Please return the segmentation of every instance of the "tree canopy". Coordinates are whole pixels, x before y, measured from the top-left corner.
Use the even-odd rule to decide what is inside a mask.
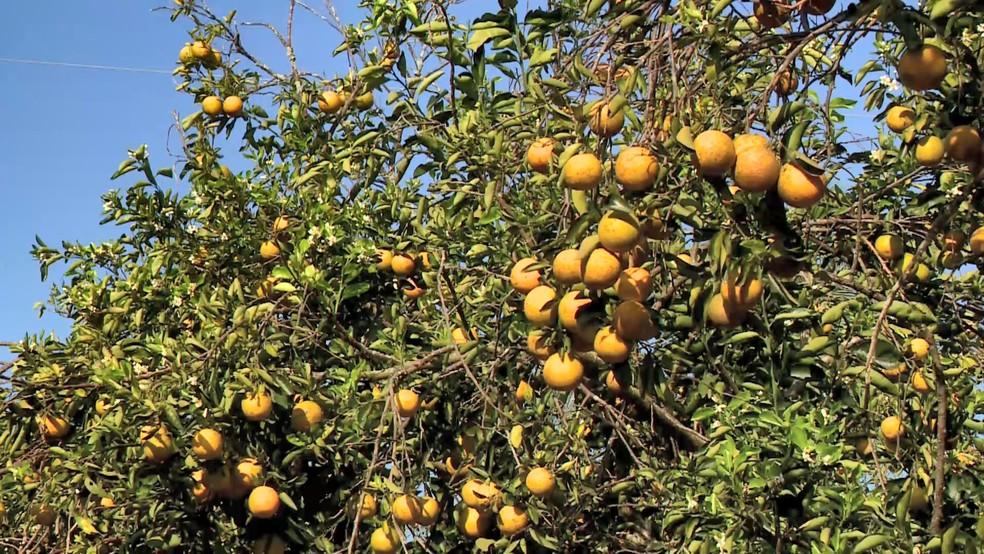
[[[509,0],[483,2],[484,16],[462,19],[455,4],[437,0],[362,1],[360,23],[342,24],[333,7],[286,0],[287,25],[260,24],[282,44],[287,68],[254,55],[249,38],[258,26],[191,0],[168,7],[173,23],[188,28],[189,43],[177,46],[176,80],[196,106],[173,126],[174,160],[134,147],[112,176],[124,187],[104,194],[104,222],[119,226],[119,238],[102,244],[36,242],[33,251],[45,279],[51,266],[65,267],[48,306],[73,322],[69,336],[29,335],[12,348],[0,421],[0,548],[12,552],[682,552],[977,552],[984,546],[982,280],[984,12],[971,0],[760,1],[549,0],[530,8]],[[295,17],[319,17],[344,38],[333,54],[350,66],[344,75],[316,75],[299,66],[292,36]]]

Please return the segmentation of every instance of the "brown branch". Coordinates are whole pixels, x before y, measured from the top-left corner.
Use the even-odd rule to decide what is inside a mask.
[[[945,476],[947,428],[947,389],[940,356],[932,332],[927,331],[924,336],[930,344],[932,359],[936,381],[937,411],[937,447],[934,476],[934,484],[933,507],[930,526],[930,531],[935,535],[940,536],[941,532],[943,513]]]
[[[638,405],[652,412],[660,422],[674,430],[685,439],[693,448],[700,448],[706,445],[709,441],[704,435],[686,426],[672,413],[664,407],[656,403],[651,397],[643,396],[639,388],[628,386],[623,389],[623,395],[630,399]]]

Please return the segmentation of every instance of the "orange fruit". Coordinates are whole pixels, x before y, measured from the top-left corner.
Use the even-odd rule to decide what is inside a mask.
[[[549,173],[550,165],[554,157],[554,149],[556,142],[554,139],[547,137],[536,139],[528,148],[526,155],[526,160],[532,170],[541,173]]]
[[[362,496],[362,501],[359,510],[359,515],[363,520],[374,517],[377,513],[378,509],[377,501],[373,495],[365,492]]]
[[[370,547],[375,554],[394,554],[400,550],[402,546],[402,537],[396,529],[388,524],[384,524],[383,526],[374,530],[370,538]]]
[[[425,526],[430,526],[436,523],[441,511],[441,507],[437,500],[431,497],[426,497],[420,501],[420,512],[416,523]]]
[[[541,272],[537,269],[529,269],[529,266],[539,263],[537,259],[533,257],[527,257],[519,260],[515,263],[510,271],[510,282],[514,289],[523,294],[528,293],[541,284]]]
[[[288,218],[284,216],[278,216],[274,221],[272,225],[272,233],[277,234],[282,233],[288,229],[290,225]]]
[[[764,192],[774,187],[778,181],[781,168],[780,160],[771,149],[763,147],[753,147],[743,149],[742,153],[737,155],[734,170],[734,182],[741,189],[747,192]]]
[[[915,123],[916,115],[912,109],[906,106],[894,105],[887,112],[885,119],[886,124],[893,132],[900,133]]]
[[[747,309],[753,306],[758,302],[762,295],[763,287],[762,281],[758,278],[746,279],[743,283],[739,283],[736,276],[732,274],[727,274],[722,284],[720,293],[724,302],[730,304],[743,307]]]
[[[203,112],[210,116],[216,116],[222,113],[223,103],[219,97],[212,95],[214,96],[208,96],[202,100],[201,104]]]
[[[517,386],[514,396],[516,401],[521,404],[525,402],[527,399],[532,397],[533,392],[532,388],[527,381],[521,380]]]
[[[762,135],[751,133],[747,133],[736,136],[733,141],[733,145],[737,156],[739,156],[746,150],[754,148],[765,148],[771,150],[768,137]]]
[[[252,544],[252,554],[284,554],[286,550],[286,544],[283,539],[276,535],[265,535],[255,539]]]
[[[96,400],[94,405],[94,409],[97,415],[101,416],[105,416],[109,411],[112,407],[112,401],[104,398],[100,398]]]
[[[249,392],[241,401],[240,406],[245,418],[250,421],[261,421],[267,418],[272,412],[272,400],[269,394],[262,392]]]
[[[308,400],[304,400],[297,403],[292,410],[291,419],[291,426],[294,431],[308,432],[323,420],[323,411],[319,404],[313,401]]]
[[[930,349],[930,343],[924,339],[918,337],[911,340],[908,346],[908,350],[916,361],[923,361],[928,357]]]
[[[188,65],[192,64],[197,61],[192,49],[191,43],[183,45],[179,52],[179,62],[184,65]]]
[[[459,345],[463,345],[478,338],[477,331],[475,328],[470,333],[461,327],[457,327],[451,331],[451,338],[453,343]]]
[[[747,309],[742,305],[735,303],[725,302],[721,294],[715,294],[711,299],[706,308],[707,315],[707,319],[715,326],[728,328],[736,326],[743,322],[747,314]]]
[[[573,156],[564,164],[562,172],[563,183],[565,187],[576,190],[590,190],[595,188],[602,180],[603,170],[600,160],[592,153],[581,153]]]
[[[624,127],[626,106],[624,106],[613,113],[608,102],[600,101],[592,106],[589,110],[589,126],[593,133],[599,136],[606,137],[610,137],[618,133]]]
[[[471,507],[463,506],[458,512],[458,519],[457,523],[459,531],[467,538],[474,539],[480,538],[486,534],[490,525],[490,516],[486,513]]]
[[[573,332],[582,329],[583,321],[579,325],[578,317],[591,306],[592,301],[584,290],[568,291],[561,299],[558,304],[558,318],[562,326],[569,331]]]
[[[809,173],[794,163],[787,163],[782,166],[778,182],[778,194],[786,204],[799,208],[809,208],[818,202],[822,197],[826,189],[826,180],[821,176],[817,176]]]
[[[499,510],[497,521],[497,525],[504,536],[511,536],[521,532],[529,525],[529,518],[524,509],[514,506],[505,506]]]
[[[250,493],[247,502],[248,508],[253,517],[261,519],[268,519],[274,517],[279,510],[281,501],[276,490],[268,486],[262,485],[253,489]]]
[[[116,506],[114,499],[110,497],[102,497],[100,500],[100,506],[107,509],[112,508]]]
[[[542,333],[538,331],[533,331],[529,333],[527,340],[527,350],[536,358],[541,361],[545,361],[555,350]]]
[[[154,463],[162,463],[171,457],[174,453],[174,449],[173,440],[168,430],[164,425],[158,426],[146,426],[141,429],[140,434],[144,457],[148,461]]]
[[[944,156],[945,150],[943,140],[936,136],[928,136],[919,139],[915,148],[915,157],[918,163],[925,167],[933,167],[939,165]]]
[[[280,248],[275,242],[271,241],[266,241],[261,244],[260,251],[260,255],[263,260],[271,260],[278,257],[280,254]]]
[[[401,525],[405,525],[414,523],[419,519],[421,508],[419,499],[414,496],[403,494],[395,499],[391,505],[391,509],[394,520]]]
[[[413,281],[409,280],[408,282],[402,289],[403,294],[408,298],[413,299],[417,299],[421,297],[426,293],[426,289],[422,288]]]
[[[318,106],[320,110],[325,113],[332,114],[338,112],[343,107],[345,100],[341,95],[334,91],[323,91],[318,100]]]
[[[233,479],[235,484],[247,490],[254,488],[260,484],[263,472],[262,466],[255,460],[251,459],[244,459],[237,464],[233,473]]]
[[[404,418],[408,418],[413,417],[419,408],[420,404],[419,395],[414,391],[406,389],[402,389],[395,394],[394,404],[398,414]]]
[[[407,277],[413,274],[416,268],[416,262],[412,257],[405,254],[396,254],[391,258],[390,265],[391,270],[397,275],[401,277]]]
[[[555,353],[548,358],[544,365],[543,372],[544,380],[549,387],[556,390],[564,391],[568,391],[572,390],[578,386],[583,378],[584,370],[584,366],[580,361],[566,353]]]
[[[540,497],[546,496],[553,492],[556,486],[556,481],[554,476],[551,471],[543,467],[538,467],[530,470],[525,479],[526,488],[534,495]]]
[[[581,272],[582,261],[578,249],[569,248],[558,253],[554,259],[552,266],[554,278],[561,283],[569,285],[579,283],[582,277]]]
[[[557,316],[557,310],[556,291],[551,287],[544,285],[540,285],[529,292],[524,301],[524,313],[528,321],[535,327],[546,327],[551,326],[555,323]]]
[[[936,88],[941,84],[947,73],[947,62],[943,51],[933,45],[924,45],[908,50],[901,56],[898,67],[899,78],[903,85],[912,90],[923,91]]]
[[[931,389],[929,383],[921,371],[917,371],[913,373],[911,384],[912,383],[913,390],[919,393],[924,394],[929,393]]]
[[[596,248],[589,255],[582,265],[582,280],[589,289],[605,289],[615,284],[623,268],[621,259],[614,253],[604,248]]]
[[[755,2],[753,10],[753,15],[762,27],[766,29],[773,29],[782,26],[788,20],[790,9],[771,0],[759,0]]]
[[[693,141],[697,162],[698,171],[703,177],[722,177],[731,171],[736,161],[736,155],[733,140],[726,134],[717,130],[708,130],[699,134]]]
[[[49,415],[43,415],[40,420],[39,423],[43,436],[48,439],[59,439],[64,437],[69,433],[71,426],[68,420],[59,416]]]
[[[873,448],[871,442],[868,438],[864,437],[857,440],[855,444],[855,448],[856,452],[862,456],[870,456],[873,452]]]
[[[472,508],[484,510],[498,502],[500,492],[496,484],[489,481],[484,482],[476,479],[470,479],[464,483],[460,492],[463,502],[468,506]]]
[[[642,191],[650,189],[655,182],[659,171],[659,167],[657,161],[648,148],[640,147],[629,147],[621,150],[617,156],[614,169],[616,181],[627,191]]]
[[[606,362],[612,364],[622,363],[628,359],[633,345],[629,342],[624,340],[615,333],[611,326],[607,326],[600,329],[594,338],[593,348],[599,357]]]
[[[880,432],[887,442],[896,442],[904,433],[904,428],[900,418],[893,416],[884,418],[880,425]]]
[[[192,53],[194,57],[201,61],[211,57],[212,50],[209,44],[203,41],[198,40],[192,43],[190,48]]]
[[[222,111],[228,116],[233,117],[237,117],[241,115],[243,111],[243,101],[241,97],[233,95],[225,98],[222,102]]]
[[[632,216],[620,211],[608,211],[601,219],[598,226],[598,236],[601,243],[605,248],[614,252],[626,252],[638,244],[640,235],[639,226]]]
[[[196,502],[201,503],[209,502],[213,495],[211,490],[205,482],[205,471],[201,469],[192,472],[193,485],[192,486],[191,493]]]
[[[606,388],[613,394],[617,396],[621,394],[624,390],[622,384],[618,379],[614,371],[609,371],[606,377],[605,384],[606,382]]]
[[[391,269],[391,264],[394,256],[392,251],[384,249],[377,249],[376,254],[378,257],[378,261],[376,262],[376,266],[377,270],[383,271]]]
[[[618,336],[628,341],[646,340],[655,336],[656,330],[652,322],[648,309],[640,302],[630,300],[619,303],[612,315],[613,327]]]
[[[876,251],[881,258],[889,261],[897,259],[904,253],[904,246],[901,238],[893,234],[883,234],[876,238],[874,245]]]
[[[651,276],[648,270],[638,267],[632,267],[622,271],[615,285],[616,293],[621,300],[629,300],[642,301],[649,297],[651,293]]]
[[[200,430],[194,435],[192,443],[192,451],[197,458],[204,461],[220,459],[223,454],[223,447],[224,441],[221,433],[211,428],[205,428]]]
[[[970,251],[975,255],[979,255],[984,254],[984,225],[974,230],[971,235],[969,242]]]
[[[974,127],[967,125],[962,125],[953,128],[947,135],[944,141],[946,153],[951,159],[961,162],[971,162],[977,160],[980,154],[982,145],[982,140],[979,131]]]

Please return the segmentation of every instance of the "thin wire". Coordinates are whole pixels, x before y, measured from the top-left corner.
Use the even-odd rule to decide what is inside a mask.
[[[138,68],[114,66],[87,64],[25,59],[0,57],[0,62],[36,65],[58,66],[88,69],[118,71],[145,73],[166,74],[170,75],[172,72],[168,70],[145,68]]]

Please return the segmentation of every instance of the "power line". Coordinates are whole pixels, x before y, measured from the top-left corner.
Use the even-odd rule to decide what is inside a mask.
[[[164,74],[170,75],[172,72],[168,70],[145,68],[139,68],[116,66],[62,62],[52,61],[0,57],[0,62],[22,64],[55,66],[99,70],[119,71],[128,72]]]

